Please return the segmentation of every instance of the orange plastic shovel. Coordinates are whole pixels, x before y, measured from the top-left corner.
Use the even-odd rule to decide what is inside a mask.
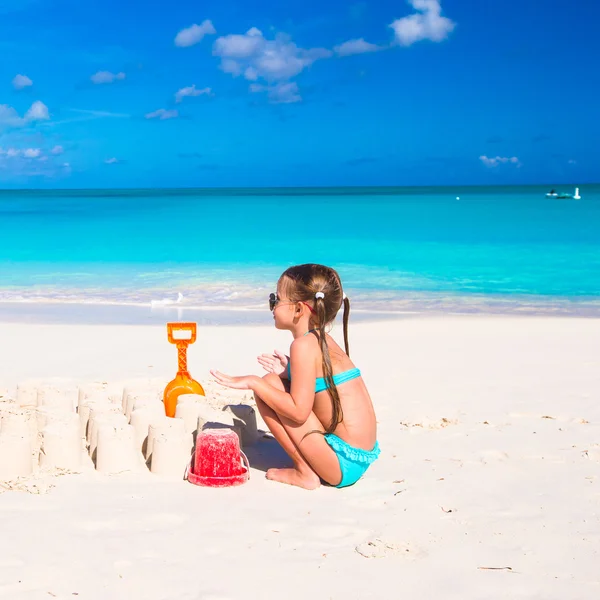
[[[194,394],[205,395],[205,392],[201,384],[192,378],[187,368],[187,349],[189,344],[193,344],[196,340],[196,336],[197,328],[196,323],[167,323],[168,341],[177,346],[178,354],[178,370],[177,374],[173,380],[169,382],[164,391],[164,402],[165,414],[169,417],[174,417],[177,404],[177,398],[182,394]]]

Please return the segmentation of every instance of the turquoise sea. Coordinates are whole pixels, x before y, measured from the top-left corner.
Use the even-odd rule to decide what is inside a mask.
[[[583,185],[580,200],[550,200],[544,197],[550,186],[526,187],[259,189],[0,191],[0,303],[13,305],[64,302],[93,305],[159,306],[163,299],[174,300],[179,292],[184,296],[177,308],[263,309],[281,271],[290,264],[319,261],[337,268],[355,308],[369,312],[532,312],[600,315],[600,185]],[[572,192],[575,186],[560,186],[560,190]]]

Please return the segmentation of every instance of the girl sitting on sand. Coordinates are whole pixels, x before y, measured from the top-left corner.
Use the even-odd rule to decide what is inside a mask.
[[[294,468],[268,470],[266,478],[309,489],[319,488],[320,480],[339,488],[355,484],[381,452],[376,437],[376,419],[371,399],[360,373],[349,357],[348,334],[349,301],[343,293],[340,278],[335,270],[319,264],[305,264],[287,269],[279,278],[276,294],[271,294],[269,301],[276,328],[290,331],[293,336],[289,358],[276,350],[273,356],[264,354],[257,359],[269,373],[262,378],[253,375],[234,377],[215,371],[210,371],[220,384],[235,389],[249,389],[254,392],[258,408],[270,431],[294,462]],[[327,329],[333,322],[343,302],[344,307],[343,324],[345,353],[327,333]]]

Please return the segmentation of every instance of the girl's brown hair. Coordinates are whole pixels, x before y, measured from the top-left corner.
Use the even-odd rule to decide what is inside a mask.
[[[290,300],[294,302],[314,302],[315,313],[312,317],[318,330],[314,333],[318,338],[323,361],[322,365],[324,378],[332,401],[332,420],[326,431],[331,434],[343,419],[342,409],[338,391],[333,379],[333,373],[330,355],[326,338],[325,327],[333,322],[342,304],[344,305],[343,324],[344,341],[346,353],[349,357],[348,328],[348,322],[350,311],[350,304],[343,292],[340,277],[334,269],[318,264],[304,264],[288,268],[282,275],[279,281],[283,285]]]

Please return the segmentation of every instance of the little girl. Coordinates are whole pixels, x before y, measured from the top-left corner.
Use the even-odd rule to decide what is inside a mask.
[[[306,264],[288,268],[279,279],[276,293],[270,295],[269,304],[277,328],[291,331],[293,338],[289,357],[279,352],[258,357],[258,361],[269,373],[262,378],[253,375],[234,377],[215,371],[210,371],[220,384],[235,389],[249,389],[254,392],[258,409],[273,435],[294,462],[294,468],[268,470],[266,478],[309,489],[318,488],[321,480],[338,488],[355,484],[381,452],[376,437],[376,419],[371,399],[360,373],[349,357],[348,334],[349,301],[343,293],[340,278],[334,269],[319,264]],[[344,304],[343,326],[345,353],[327,333],[327,329]]]

